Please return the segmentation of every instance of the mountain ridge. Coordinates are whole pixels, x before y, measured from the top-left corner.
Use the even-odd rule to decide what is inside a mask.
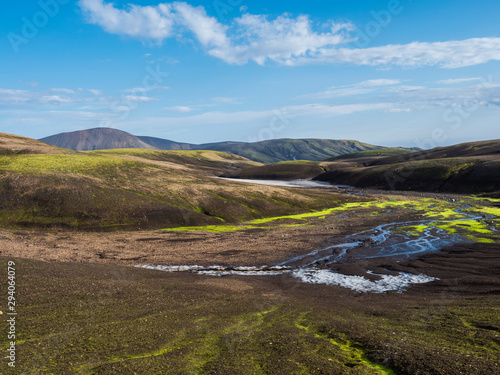
[[[353,140],[338,140],[313,138],[299,139],[283,138],[250,143],[233,141],[199,144],[180,142],[149,136],[136,136],[120,130],[111,128],[95,128],[78,131],[61,133],[38,139],[41,141],[57,147],[78,151],[88,151],[121,148],[138,148],[168,150],[205,150],[220,151],[242,156],[249,159],[266,164],[292,160],[306,160],[319,161],[329,158],[354,152],[381,149],[386,147],[373,145]]]

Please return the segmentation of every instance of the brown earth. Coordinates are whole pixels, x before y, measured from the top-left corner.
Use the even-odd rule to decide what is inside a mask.
[[[56,230],[20,230],[0,229],[0,238],[1,242],[0,255],[35,259],[47,261],[96,262],[131,265],[144,264],[182,265],[188,264],[207,265],[270,265],[316,249],[328,246],[332,238],[370,229],[387,222],[413,220],[421,215],[394,211],[375,216],[364,215],[362,220],[359,215],[347,214],[339,218],[318,222],[313,226],[264,229],[252,229],[223,233],[151,231],[127,231],[106,233],[98,232],[84,232]]]

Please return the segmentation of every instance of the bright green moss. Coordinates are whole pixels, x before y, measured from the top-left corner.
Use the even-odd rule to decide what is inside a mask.
[[[295,322],[295,326],[299,329],[306,331],[308,334],[312,334],[319,339],[326,339],[333,345],[339,348],[345,357],[349,359],[350,362],[355,362],[358,366],[362,366],[372,374],[392,375],[396,374],[393,371],[379,364],[373,362],[368,359],[362,349],[356,346],[349,340],[344,337],[342,341],[334,339],[327,334],[318,332],[311,327],[305,325],[304,323],[306,314],[302,314]]]
[[[412,235],[420,235],[426,230],[434,230],[438,229],[446,231],[449,234],[462,236],[476,242],[487,243],[494,243],[495,241],[490,237],[496,234],[490,229],[488,225],[483,222],[470,219],[466,220],[448,221],[438,221],[432,222],[426,225],[419,225],[403,227],[398,228],[397,232]]]
[[[111,177],[119,176],[124,171],[128,172],[140,170],[147,166],[145,164],[133,161],[94,155],[78,154],[25,154],[13,156],[0,156],[0,171],[12,172],[23,174],[36,174],[48,172],[84,174],[87,175],[103,175]]]

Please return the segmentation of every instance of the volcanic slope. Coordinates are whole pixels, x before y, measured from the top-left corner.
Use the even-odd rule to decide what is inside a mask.
[[[294,213],[330,206],[339,200],[339,196],[325,193],[285,188],[249,185],[213,178],[215,176],[259,164],[242,157],[221,152],[196,150],[184,151],[166,151],[142,149],[124,149],[88,152],[78,152],[56,148],[31,139],[0,133],[0,225],[6,227],[60,227],[84,229],[119,229],[162,228],[179,226],[233,223],[257,218]]]
[[[229,176],[241,178],[294,179],[307,178],[342,185],[349,185],[361,188],[373,188],[389,190],[402,190],[461,193],[472,194],[487,193],[493,196],[500,196],[500,139],[490,141],[474,142],[416,152],[402,149],[371,150],[330,158],[322,162],[298,161],[291,163],[278,163],[264,166],[250,167],[241,171],[235,171]]]

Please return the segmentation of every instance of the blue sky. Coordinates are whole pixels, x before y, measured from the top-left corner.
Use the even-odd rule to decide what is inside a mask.
[[[0,131],[38,138],[57,133],[103,126],[120,129],[138,135],[147,135],[187,142],[200,143],[230,140],[257,141],[273,138],[311,138],[354,139],[374,144],[428,148],[467,141],[500,138],[500,43],[500,2],[491,0],[476,2],[461,0],[386,0],[272,1],[223,0],[162,3],[158,1],[48,0],[26,0],[21,3],[3,2],[0,15]]]

